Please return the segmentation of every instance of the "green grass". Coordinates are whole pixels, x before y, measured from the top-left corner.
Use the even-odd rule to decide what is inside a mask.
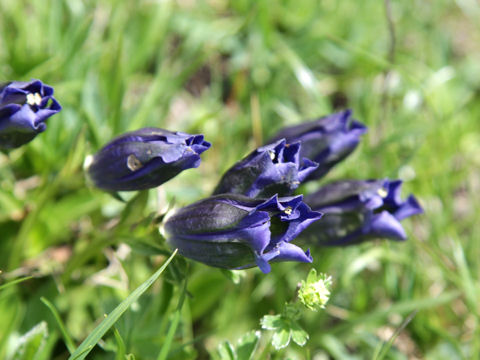
[[[343,178],[401,177],[405,182],[404,193],[414,192],[426,210],[424,215],[403,221],[410,239],[403,243],[380,241],[347,248],[312,249],[316,271],[333,275],[333,294],[325,311],[305,314],[300,323],[311,337],[304,348],[293,344],[279,352],[268,346],[268,333],[262,333],[254,359],[280,358],[389,359],[480,359],[479,257],[480,151],[480,7],[474,0],[391,2],[395,39],[393,54],[384,1],[310,0],[281,1],[251,0],[179,1],[127,0],[1,0],[0,5],[0,81],[39,79],[55,87],[56,97],[65,109],[48,121],[48,129],[28,145],[0,156],[0,359],[22,352],[22,359],[65,359],[69,354],[64,334],[77,346],[94,331],[99,322],[160,267],[168,254],[157,255],[164,242],[148,216],[174,201],[182,206],[210,194],[223,171],[282,126],[348,107],[353,109],[355,117],[369,126],[369,131],[354,154],[328,174],[328,180]],[[216,348],[227,340],[234,344],[247,332],[260,329],[260,317],[279,312],[295,295],[297,283],[308,275],[310,264],[276,263],[269,275],[247,269],[237,285],[218,270],[175,258],[156,284],[126,310],[89,355],[93,359],[113,359],[127,353],[138,359],[170,358],[174,359],[219,358]],[[97,150],[114,135],[145,125],[203,134],[213,145],[198,168],[183,173],[160,188],[139,195],[127,205],[87,186],[82,168],[85,156]],[[55,317],[41,301],[44,297],[58,313]],[[187,296],[183,290],[184,276],[188,273]],[[59,329],[58,315],[65,328]]]

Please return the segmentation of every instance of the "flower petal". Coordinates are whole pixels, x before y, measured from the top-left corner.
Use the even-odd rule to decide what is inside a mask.
[[[366,231],[369,235],[383,238],[387,238],[395,240],[406,240],[407,237],[405,232],[399,221],[396,218],[396,217],[386,211],[382,211],[381,213],[373,215],[367,227]]]
[[[111,191],[126,191],[146,189],[158,186],[172,178],[184,170],[199,167],[201,159],[199,155],[210,147],[210,143],[204,141],[202,135],[191,135],[183,133],[175,133],[164,129],[144,128],[132,132],[126,133],[114,139],[97,152],[87,170],[90,178],[97,187]]]
[[[316,169],[317,164],[310,161],[304,161],[301,165],[299,160],[301,147],[300,143],[287,144],[284,138],[272,143],[258,148],[243,159],[232,166],[223,176],[216,188],[213,194],[231,193],[236,194],[240,194],[251,197],[257,197],[266,198],[275,194],[288,195],[292,193],[300,184],[303,179]]]

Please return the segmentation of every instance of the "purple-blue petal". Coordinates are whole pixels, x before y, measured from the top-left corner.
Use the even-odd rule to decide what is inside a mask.
[[[274,239],[276,243],[281,241],[284,242],[290,242],[295,238],[311,224],[321,219],[323,213],[316,211],[312,211],[307,205],[302,202],[296,209],[295,215],[290,218],[285,217],[281,220],[288,221],[288,225],[287,229],[283,235],[279,239]]]
[[[230,193],[235,194],[239,194],[251,197],[267,198],[275,194],[279,194],[283,196],[289,195],[300,185],[301,181],[316,169],[318,165],[313,162],[308,160],[300,163],[300,151],[301,147],[300,143],[287,144],[284,138],[270,144],[258,148],[243,159],[232,166],[223,176],[216,188],[214,194]]]
[[[411,216],[423,213],[423,209],[422,208],[415,197],[412,195],[410,195],[405,202],[402,203],[399,207],[394,213],[395,218],[399,220],[399,221]]]
[[[210,143],[204,141],[203,135],[191,135],[183,133],[177,133],[162,129],[150,128],[145,128],[124,134],[114,139],[100,150],[94,157],[87,170],[90,178],[97,187],[111,191],[126,191],[146,189],[158,186],[172,178],[184,170],[199,167],[201,160],[199,155],[210,147]]]
[[[60,105],[53,96],[53,88],[44,84],[38,80],[33,80],[29,82],[10,82],[0,88],[0,148],[14,148],[29,142],[38,134],[42,132],[46,129],[45,121],[54,114],[58,113],[61,109]],[[35,102],[31,103],[27,98],[31,95],[35,95]],[[39,96],[40,101],[36,102]]]
[[[279,251],[279,254],[272,259],[274,261],[294,261],[308,263],[312,263],[313,259],[310,253],[310,250],[304,251],[298,246],[291,243],[283,242],[275,249]]]
[[[300,247],[293,244],[289,243],[282,242],[268,252],[258,256],[256,256],[255,260],[257,265],[263,273],[268,273],[272,270],[269,262],[296,261],[296,262],[311,263],[313,260],[308,249],[305,253]]]
[[[393,181],[387,181],[385,182],[385,186],[387,189],[388,193],[385,199],[386,203],[392,206],[398,206],[402,203],[401,196],[401,191],[402,181],[400,180],[395,180]]]
[[[395,216],[391,214],[386,211],[382,211],[382,212],[372,215],[368,223],[366,224],[365,229],[366,234],[374,237],[385,238],[396,240],[405,240],[407,237],[405,232],[402,226],[399,221]]]
[[[401,197],[401,180],[384,180],[348,181],[341,181],[323,186],[315,193],[307,196],[306,201],[313,209],[325,213],[325,218],[308,229],[308,237],[317,239],[321,245],[348,245],[375,238],[386,238],[398,240],[406,240],[406,235],[400,221],[410,216],[424,212],[412,194],[404,201]]]
[[[166,237],[171,246],[179,248],[179,252],[185,256],[212,266],[234,269],[247,268],[257,265],[265,273],[270,271],[269,261],[292,261],[311,262],[310,254],[289,243],[303,230],[310,224],[320,218],[321,214],[310,210],[302,201],[302,196],[279,198],[275,195],[266,200],[249,198],[241,195],[229,194],[222,194],[205,199],[181,209],[168,218],[164,225]],[[248,254],[244,253],[245,248],[250,249]],[[206,255],[207,249],[210,253],[210,257]],[[271,232],[274,227],[275,233]]]
[[[308,176],[307,180],[317,179],[323,176],[336,164],[348,156],[357,147],[361,136],[368,130],[365,126],[357,121],[351,119],[352,110],[348,110],[337,113],[302,124],[285,128],[279,131],[269,142],[273,142],[284,137],[289,142],[301,142],[301,146],[300,157],[305,157],[314,161],[319,164],[317,169]]]

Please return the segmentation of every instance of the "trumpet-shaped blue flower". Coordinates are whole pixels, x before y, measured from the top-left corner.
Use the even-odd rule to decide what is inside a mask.
[[[229,194],[222,194],[205,199],[180,209],[166,219],[163,229],[165,237],[172,248],[178,248],[180,254],[184,256],[211,266],[229,269],[240,269],[258,266],[264,274],[270,272],[269,262],[276,261],[291,261],[308,262],[312,261],[309,251],[304,251],[290,242],[309,225],[321,217],[321,213],[313,211],[302,202],[302,196],[279,198],[275,195],[269,199],[253,199],[241,195]]]
[[[268,143],[284,138],[290,143],[300,141],[301,145],[300,157],[310,159],[319,164],[318,168],[308,176],[308,180],[318,179],[322,177],[336,164],[348,156],[357,146],[360,140],[361,135],[365,133],[367,129],[363,124],[351,118],[351,110],[346,110],[309,122],[294,126],[284,128],[271,139]]]
[[[405,240],[407,236],[400,222],[405,218],[424,212],[412,194],[405,200],[401,200],[401,180],[369,180],[367,181],[341,181],[329,184],[321,188],[317,192],[306,197],[305,202],[314,209],[323,213],[325,217],[308,229],[308,236],[316,243],[322,245],[349,245],[376,238],[386,238],[394,240]]]
[[[318,165],[308,159],[303,159],[300,165],[300,143],[287,144],[285,140],[283,139],[271,144],[258,148],[246,157],[238,162],[224,174],[213,194],[231,193],[244,195],[250,197],[268,197],[278,194],[282,196],[291,194],[300,184],[306,177],[316,169]]]
[[[16,148],[31,141],[38,133],[43,132],[46,128],[45,120],[61,110],[61,106],[53,96],[53,88],[44,84],[39,80],[33,80],[29,82],[10,82],[0,87],[0,148]]]
[[[155,128],[145,128],[124,134],[114,139],[87,161],[86,168],[89,177],[96,186],[107,191],[128,191],[152,188],[160,185],[186,169],[198,167],[201,161],[200,154],[210,147],[210,143],[204,141],[203,135],[191,135],[179,132],[171,132],[167,130]]]

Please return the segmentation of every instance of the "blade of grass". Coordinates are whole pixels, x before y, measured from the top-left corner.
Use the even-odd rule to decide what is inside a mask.
[[[117,350],[115,358],[117,360],[123,360],[125,359],[126,347],[122,337],[121,336],[118,330],[114,325],[113,328],[114,334],[117,344]]]
[[[52,303],[47,299],[43,297],[39,298],[49,309],[52,313],[60,329],[60,331],[65,341],[66,346],[70,354],[72,354],[75,350],[75,345],[72,339],[69,335],[62,321],[58,312]]]
[[[317,76],[315,74],[302,60],[298,54],[293,50],[291,46],[280,37],[276,37],[276,42],[279,52],[285,62],[290,68],[301,85],[310,96],[321,105],[321,108],[327,110],[330,108],[324,96],[319,89]]]
[[[36,202],[37,206],[31,211],[22,223],[16,239],[13,244],[9,259],[8,268],[12,270],[16,268],[21,264],[22,258],[24,255],[24,249],[28,247],[30,236],[29,237],[31,231],[39,217],[40,211],[45,205],[57,190],[59,183],[59,177],[50,182],[50,186],[40,189],[36,198]],[[46,183],[49,180],[45,180]]]
[[[83,360],[103,336],[132,304],[154,283],[163,272],[172,260],[178,251],[176,249],[162,266],[161,268],[156,271],[153,275],[136,289],[123,301],[99,324],[70,356],[69,360],[77,359]]]
[[[379,349],[378,354],[376,351],[376,353],[373,357],[374,360],[380,360],[384,359],[395,340],[408,324],[412,321],[416,314],[417,314],[418,310],[415,310],[406,317],[405,319],[396,330],[392,336],[390,338],[387,343],[383,344]]]
[[[172,341],[180,320],[181,312],[185,298],[186,292],[186,286],[187,282],[185,278],[183,289],[175,312],[169,329],[166,336],[165,341],[159,354],[156,360],[166,360],[171,346]]]
[[[457,240],[453,240],[453,256],[458,269],[458,271],[461,281],[458,285],[464,289],[464,293],[469,311],[474,317],[475,324],[474,328],[478,334],[478,325],[480,322],[480,315],[478,309],[478,294],[480,294],[480,289],[476,285],[475,280],[470,271],[469,265],[465,256],[464,250],[461,243]],[[480,341],[477,336],[474,336],[472,345],[472,358],[478,358],[480,354]]]
[[[16,279],[14,280],[9,282],[2,285],[0,285],[0,291],[4,289],[14,285],[28,280],[34,277],[32,276],[27,276],[22,278]]]
[[[359,324],[363,324],[387,317],[390,313],[408,313],[416,310],[419,311],[426,309],[430,309],[450,302],[462,295],[461,291],[449,291],[435,298],[428,297],[426,298],[410,300],[397,303],[386,309],[380,309],[364,315],[354,316],[346,321],[332,328],[330,332],[334,335],[343,331],[351,331],[352,327]]]

